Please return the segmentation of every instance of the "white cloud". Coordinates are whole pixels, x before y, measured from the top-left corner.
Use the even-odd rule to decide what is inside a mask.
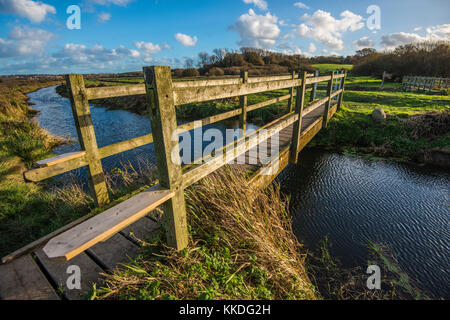
[[[238,43],[238,45],[269,49],[275,44],[275,40],[280,36],[280,30],[277,24],[278,18],[268,12],[264,15],[257,15],[251,8],[248,13],[240,16],[234,25],[230,26],[230,29],[239,33],[241,39]]]
[[[344,44],[342,40],[342,33],[348,31],[355,31],[364,28],[363,18],[347,10],[340,14],[341,19],[333,18],[330,13],[318,9],[312,16],[306,14],[300,19],[306,21],[298,26],[297,26],[296,30],[299,37],[306,37],[314,39],[322,43],[332,49],[341,50],[344,48]]]
[[[103,12],[99,14],[98,17],[99,22],[103,22],[102,23],[109,21],[111,19],[111,15],[112,14]]]
[[[252,3],[257,7],[262,10],[267,10],[268,6],[266,1],[264,0],[243,0],[244,3],[248,4],[252,4]]]
[[[450,41],[450,24],[444,24],[430,27],[426,29],[426,35],[424,36],[414,33],[408,33],[402,32],[385,35],[381,37],[381,44],[385,50],[391,50],[401,45],[403,45],[427,41],[434,41],[445,40]]]
[[[415,27],[414,30],[415,32],[419,31],[423,29],[423,27]]]
[[[312,53],[316,52],[317,49],[315,45],[313,44],[315,43],[310,43],[310,45],[308,51],[308,52]]]
[[[358,40],[354,41],[353,44],[355,46],[359,49],[368,48],[372,48],[375,46],[375,42],[369,38],[367,37],[363,37]]]
[[[196,36],[192,37],[188,35],[180,33],[176,33],[174,37],[176,41],[177,41],[183,45],[186,46],[195,46],[197,42],[198,38]]]
[[[45,51],[45,47],[50,40],[55,36],[51,33],[41,29],[35,29],[24,27],[15,27],[9,34],[7,39],[0,38],[0,58],[17,58],[34,55],[42,55]]]
[[[37,2],[29,0],[0,0],[0,13],[18,15],[27,19],[34,23],[40,23],[46,18],[47,14],[56,14],[56,8],[52,6],[39,1]]]
[[[294,3],[294,5],[295,6],[302,9],[310,9],[308,8],[310,7],[305,4],[301,2],[298,2]]]

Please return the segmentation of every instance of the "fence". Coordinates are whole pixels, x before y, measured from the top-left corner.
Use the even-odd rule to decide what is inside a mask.
[[[243,72],[240,78],[235,78],[173,82],[170,67],[153,66],[144,68],[144,84],[121,86],[85,88],[83,75],[67,75],[66,79],[73,114],[82,151],[57,156],[37,163],[38,167],[25,172],[24,177],[30,181],[40,181],[85,166],[88,170],[88,179],[98,206],[102,206],[110,202],[100,159],[154,142],[156,159],[159,176],[159,184],[117,205],[57,236],[47,243],[44,250],[49,258],[62,258],[68,260],[97,243],[103,241],[163,204],[166,232],[168,245],[178,249],[186,247],[188,240],[184,189],[223,166],[223,159],[234,159],[259,144],[258,132],[269,127],[272,136],[293,123],[294,125],[290,154],[290,162],[297,162],[300,142],[302,117],[325,104],[325,110],[323,116],[323,126],[327,126],[331,108],[339,109],[342,104],[346,72],[322,76],[303,73],[301,77],[295,73],[286,76],[248,77],[248,72]],[[234,110],[200,120],[202,126],[238,116],[243,135],[232,143],[223,147],[223,157],[217,157],[197,166],[181,167],[179,144],[178,139],[172,139],[173,135],[198,127],[199,122],[195,121],[178,126],[175,107],[185,104],[233,97],[240,96],[240,107]],[[152,133],[98,149],[89,106],[89,100],[144,94],[147,95]],[[288,100],[288,113],[255,131],[247,134],[245,129],[247,113],[284,100]],[[248,105],[247,95],[260,93],[289,88],[289,94],[252,105]],[[328,82],[326,97],[316,100],[317,83]],[[311,91],[312,103],[305,108],[305,93]],[[337,102],[332,106],[335,98]]]
[[[431,91],[436,90],[445,89],[449,88],[450,79],[448,78],[425,77],[413,76],[403,76],[402,89],[405,90],[414,90]]]

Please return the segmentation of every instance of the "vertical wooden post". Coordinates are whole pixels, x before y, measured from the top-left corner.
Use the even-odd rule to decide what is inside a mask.
[[[91,116],[90,109],[86,94],[86,90],[84,82],[83,75],[71,74],[66,76],[66,81],[69,93],[73,115],[78,135],[79,142],[82,150],[86,151],[86,157],[89,164],[87,170],[89,183],[95,199],[97,206],[102,206],[108,203],[109,199],[103,170]]]
[[[175,195],[171,200],[164,202],[164,226],[166,233],[168,245],[178,250],[184,249],[188,244],[188,235],[184,194],[184,190],[181,186],[182,182],[182,174],[178,135],[173,135],[177,128],[176,114],[173,96],[172,79],[170,67],[162,66],[143,67],[152,131],[154,139],[154,146],[156,157],[159,176],[159,182],[161,186],[175,191]]]
[[[295,87],[291,87],[289,90],[289,93],[291,96],[288,102],[288,105],[289,113],[293,111],[294,105],[294,99]],[[294,70],[292,74],[292,79],[295,80],[296,76],[296,74]]]
[[[313,89],[310,96],[310,102],[315,100],[316,98],[318,83],[314,83],[313,85]],[[314,77],[318,77],[319,76],[319,72],[317,69],[314,73]]]
[[[239,126],[242,131],[243,136],[245,136],[246,130],[247,117],[247,113],[248,97],[245,95],[239,97],[240,105],[242,112],[239,119]],[[241,71],[241,76],[243,84],[249,83],[248,82],[248,72],[246,71]]]
[[[328,115],[332,101],[331,96],[333,90],[334,72],[331,73],[331,78],[328,84],[327,95],[329,98],[327,102],[325,104],[325,108],[323,118],[323,128],[326,128],[328,124]]]
[[[297,89],[297,93],[295,107],[295,113],[298,114],[298,119],[295,123],[294,121],[292,142],[290,152],[290,162],[296,164],[298,163],[299,144],[301,135],[302,120],[302,116],[304,104],[306,88],[306,78],[308,72],[304,71],[302,76],[302,80],[301,84]]]
[[[339,111],[340,110],[342,105],[343,99],[345,88],[345,83],[347,75],[347,71],[343,70],[344,76],[345,77],[341,78],[341,84],[340,89],[342,89],[342,91],[338,96],[338,100],[337,111]]]

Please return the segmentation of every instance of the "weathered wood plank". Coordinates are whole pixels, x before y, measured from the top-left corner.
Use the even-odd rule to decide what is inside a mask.
[[[111,271],[115,269],[119,264],[124,263],[130,262],[130,260],[136,257],[140,251],[139,247],[119,233],[113,236],[105,242],[98,243],[86,251],[91,255],[99,261],[105,266],[107,270]]]
[[[329,98],[326,103],[323,117],[323,127],[326,128],[328,124],[330,107],[331,105],[331,98],[333,87],[334,76],[335,76],[334,72],[332,72],[330,82],[329,80],[327,91],[327,95]]]
[[[94,129],[91,117],[90,108],[87,97],[87,93],[85,88],[83,76],[81,75],[70,74],[65,77],[70,94],[70,100],[74,119],[77,127],[79,142],[82,150],[86,151],[85,159],[88,163],[88,180],[94,195],[95,200],[98,206],[103,206],[109,202],[109,198],[97,143]]]
[[[241,110],[241,111],[239,119],[239,127],[242,131],[242,134],[245,135],[247,124],[247,115],[248,97],[245,95],[239,97],[239,102]],[[249,80],[247,71],[242,71],[241,74],[242,82],[243,84],[247,84]]]
[[[345,90],[345,82],[347,77],[347,73],[345,70],[344,75],[344,76],[341,81],[341,89],[342,93],[339,95],[338,102],[337,110],[338,112],[341,108],[343,101],[344,94]]]
[[[235,85],[216,86],[198,87],[193,89],[191,88],[175,88],[173,93],[175,105],[180,105],[195,102],[199,102],[245,95],[287,88],[299,85],[300,80],[294,80],[283,80],[267,82],[250,83]]]
[[[77,158],[72,159],[59,163],[44,167],[32,169],[24,172],[24,179],[27,181],[38,182],[57,175],[86,166],[89,164],[86,158],[86,154],[83,157]]]
[[[99,214],[50,240],[45,246],[43,250],[50,259],[62,259],[69,260],[91,247],[97,243],[105,240],[144,216],[154,209],[174,196],[174,192],[164,189],[157,185]]]
[[[251,105],[247,107],[247,112],[253,111],[264,107],[270,105],[275,104],[275,103],[290,99],[291,97],[290,93],[289,95],[286,95],[272,99],[258,103]]]
[[[69,160],[85,157],[86,153],[85,151],[77,151],[79,152],[74,152],[63,154],[57,155],[57,156],[46,159],[39,161],[35,163],[40,167],[46,167],[58,164],[59,163],[65,162]]]
[[[53,281],[62,292],[67,299],[72,300],[81,300],[85,299],[87,295],[92,288],[93,284],[97,282],[101,276],[99,274],[105,271],[101,268],[84,253],[80,254],[71,261],[53,261],[49,259],[43,251],[40,249],[34,252],[39,261],[51,277]],[[74,275],[76,271],[71,270],[70,266],[78,267],[80,272],[80,288],[72,287],[74,283],[70,277]]]
[[[178,139],[173,139],[174,132],[176,132],[177,128],[176,112],[175,108],[171,74],[170,67],[153,66],[144,68],[144,75],[148,100],[150,108],[150,116],[152,131],[155,140],[154,144],[159,177],[159,182],[162,187],[172,190],[173,197],[168,201],[164,203],[164,224],[168,245],[179,250],[184,249],[188,244],[188,235],[186,213],[184,194],[184,190],[181,184],[183,179]]]
[[[21,248],[2,258],[2,263],[6,263],[15,259],[25,254],[30,252],[34,249],[42,245],[49,240],[54,237],[64,232],[85,221],[91,217],[86,215],[58,229],[39,239],[31,243],[26,246]]]
[[[89,88],[86,89],[86,96],[88,100],[103,99],[107,98],[116,97],[136,95],[143,95],[146,93],[145,89],[145,85],[141,84],[136,85],[112,86],[101,87]]]
[[[99,147],[100,158],[104,158],[136,148],[152,143],[153,143],[153,134],[148,134],[143,136],[120,142],[100,148]]]
[[[55,291],[45,277],[34,260],[29,254],[6,264],[0,265],[0,299],[5,300],[59,300],[59,298]]]
[[[306,79],[306,72],[304,72],[302,78],[302,86],[297,88],[297,96],[295,108],[295,112],[298,116],[298,120],[294,124],[290,154],[290,162],[296,164],[298,161],[298,155],[299,151],[298,147],[299,145],[299,141],[301,137],[301,130],[302,126],[303,110],[305,101]]]
[[[236,109],[227,112],[212,116],[199,120],[194,121],[178,126],[178,133],[180,133],[195,129],[198,124],[202,124],[200,125],[203,126],[214,123],[234,117],[239,115],[242,113],[242,109]]]

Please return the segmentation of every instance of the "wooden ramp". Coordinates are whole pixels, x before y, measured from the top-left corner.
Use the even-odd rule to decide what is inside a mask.
[[[83,299],[87,296],[93,285],[102,281],[102,273],[110,272],[122,263],[130,262],[130,258],[135,258],[141,250],[140,241],[148,239],[159,232],[160,224],[149,215],[142,218],[105,241],[100,242],[68,261],[54,261],[49,259],[41,246],[31,252],[8,263],[0,265],[0,299],[11,300],[43,300],[66,299],[72,300]],[[262,168],[271,165],[254,156],[254,150],[250,150],[245,153],[246,164],[233,164],[231,165],[245,171],[249,170],[258,172]],[[306,130],[323,117],[324,107],[323,105],[304,117],[302,121],[302,131]],[[292,139],[293,124],[280,131],[277,146],[281,151],[289,147]],[[69,288],[67,283],[73,273],[69,266],[76,266],[80,268],[81,276],[81,288]],[[259,177],[265,184],[269,183],[286,165],[281,165],[273,175]],[[273,140],[269,138],[265,146],[270,151]]]

